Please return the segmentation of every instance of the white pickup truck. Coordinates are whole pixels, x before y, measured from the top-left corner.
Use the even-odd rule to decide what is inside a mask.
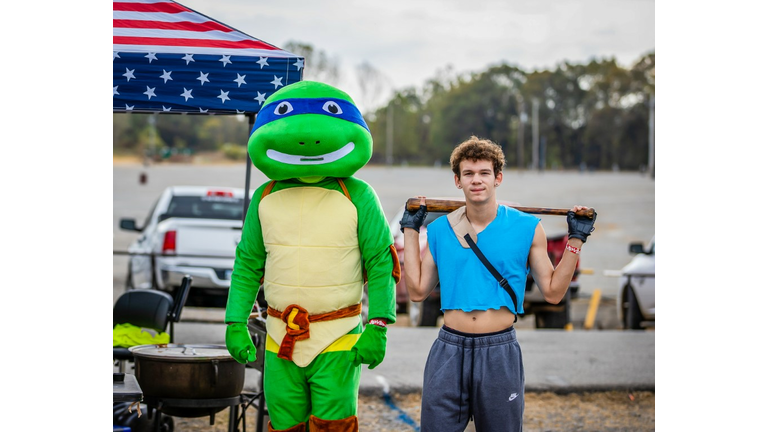
[[[192,306],[225,307],[236,248],[241,236],[244,200],[244,188],[186,186],[173,186],[165,189],[152,208],[143,226],[139,227],[134,219],[120,219],[120,229],[139,232],[139,236],[127,250],[130,256],[126,281],[126,289],[157,289],[174,294],[185,275],[192,275],[194,282],[186,304]]]

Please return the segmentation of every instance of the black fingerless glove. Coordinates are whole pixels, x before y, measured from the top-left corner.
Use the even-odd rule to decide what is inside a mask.
[[[427,215],[426,206],[422,204],[417,211],[409,211],[406,209],[400,222],[400,229],[403,233],[405,228],[411,228],[418,232],[419,232],[422,225]]]
[[[597,217],[597,212],[594,212],[593,218],[578,216],[572,211],[568,211],[567,214],[568,234],[568,238],[576,238],[581,240],[585,243],[588,237],[594,229],[594,224]]]

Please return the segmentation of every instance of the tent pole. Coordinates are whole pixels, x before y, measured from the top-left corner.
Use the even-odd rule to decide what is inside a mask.
[[[245,191],[244,198],[243,221],[244,225],[247,212],[249,205],[249,189],[250,179],[251,165],[251,160],[249,155],[246,150],[246,168]],[[255,121],[255,113],[248,113],[249,126],[248,130],[249,135],[254,125]]]

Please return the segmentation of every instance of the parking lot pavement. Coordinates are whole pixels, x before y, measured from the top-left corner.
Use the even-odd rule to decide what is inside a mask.
[[[526,390],[564,392],[606,390],[655,390],[655,333],[645,331],[525,330],[519,329],[516,334],[522,350],[526,379]],[[362,394],[379,394],[386,390],[406,393],[421,391],[423,371],[429,350],[438,333],[438,328],[414,328],[392,327],[388,333],[387,355],[383,363],[374,370],[363,368],[360,390]]]
[[[527,389],[534,391],[558,391],[562,392],[602,390],[655,390],[655,333],[652,328],[645,331],[625,331],[616,329],[615,304],[612,299],[603,299],[599,305],[593,329],[585,331],[582,327],[589,299],[579,299],[573,303],[574,330],[537,330],[533,328],[533,317],[527,317],[518,321],[517,334],[523,353]],[[421,391],[423,368],[430,348],[438,333],[438,327],[408,327],[407,315],[400,315],[396,324],[389,329],[386,359],[373,371],[363,367],[360,392],[364,394],[380,394],[384,391],[407,393]],[[225,327],[223,309],[189,308],[184,309],[181,322],[176,326],[176,343],[199,343],[224,344]],[[259,371],[247,368],[245,391],[260,391],[261,377]]]
[[[622,326],[619,320],[616,307],[616,300],[612,297],[600,296],[600,300],[594,312],[594,316],[591,322],[591,329],[598,330],[621,330]],[[584,329],[588,316],[591,298],[592,297],[582,296],[572,300],[571,307],[571,325],[573,330]],[[535,329],[535,318],[531,315],[520,317],[515,325],[517,329]],[[410,327],[410,320],[408,314],[399,314],[395,326]],[[442,318],[438,318],[438,326],[442,325]]]
[[[584,267],[596,269],[594,274],[580,277],[582,296],[573,301],[571,318],[573,331],[534,330],[533,316],[523,317],[517,324],[526,370],[526,387],[546,387],[633,386],[637,389],[653,388],[654,356],[654,331],[621,331],[615,304],[616,278],[604,276],[604,270],[618,270],[630,260],[626,246],[631,242],[648,240],[654,234],[655,196],[654,182],[636,173],[516,172],[512,171],[506,175],[509,180],[498,198],[527,204],[567,208],[578,202],[593,207],[600,212],[599,225],[582,256]],[[113,180],[114,250],[123,252],[137,235],[119,229],[119,219],[125,217],[143,219],[163,187],[178,184],[243,186],[243,166],[222,167],[180,166],[151,166],[148,184],[139,184],[136,180],[144,169],[141,165],[124,167],[115,165]],[[392,385],[392,389],[420,389],[426,354],[436,336],[437,328],[415,328],[407,326],[407,316],[398,316],[398,323],[390,328],[387,356],[382,364],[374,370],[363,369],[361,391],[381,392],[384,384]],[[429,168],[377,167],[365,167],[357,174],[376,189],[388,218],[412,195],[451,196],[454,191],[450,170]],[[182,321],[176,325],[176,343],[224,344],[224,310],[184,307]],[[123,291],[128,258],[115,254],[113,272],[113,295],[115,302]],[[584,330],[590,297],[596,288],[603,291],[592,330]],[[555,217],[543,217],[541,222],[549,234],[564,229],[564,220]],[[256,390],[260,381],[256,370],[247,369],[245,389]],[[252,189],[265,180],[256,172],[251,180]]]
[[[618,330],[622,329],[616,309],[615,298],[601,295],[593,320],[592,329],[597,330]],[[182,314],[182,320],[189,322],[199,322],[224,323],[224,309],[216,308],[184,307]],[[573,330],[583,329],[587,318],[591,297],[581,296],[579,298],[572,300],[571,320]],[[517,329],[535,329],[534,316],[520,317],[516,325]],[[410,327],[410,320],[408,314],[398,314],[395,327]],[[442,323],[439,319],[438,326]]]

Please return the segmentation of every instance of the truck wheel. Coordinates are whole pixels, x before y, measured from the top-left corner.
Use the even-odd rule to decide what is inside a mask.
[[[132,266],[133,265],[129,264],[125,283],[125,291],[129,291],[135,289],[133,282],[132,271]]]
[[[630,286],[625,289],[626,297],[624,312],[624,328],[634,330],[643,328],[641,326],[642,317],[638,302],[633,290]]]
[[[565,296],[561,302],[562,310],[558,311],[539,311],[535,313],[535,322],[536,328],[563,329],[567,324],[571,322],[570,313],[571,305],[569,292]]]
[[[418,325],[421,326],[429,326],[433,327],[437,325],[437,320],[440,315],[440,298],[433,298],[433,296],[429,296],[421,303],[421,312],[419,316]]]
[[[421,312],[421,303],[417,302],[409,301],[408,306],[409,326],[416,326],[419,320]]]
[[[361,313],[361,317],[363,324],[367,324],[368,320],[369,311],[368,288],[367,283],[364,287],[364,289],[363,296],[361,301],[362,307]]]
[[[173,417],[155,411],[154,415],[160,415],[159,428],[155,429],[155,419],[151,419],[146,416],[139,418],[139,412],[136,408],[130,409],[131,402],[121,402],[117,403],[113,403],[113,425],[129,427],[133,431],[152,431],[157,430],[161,432],[174,432],[174,422]],[[148,412],[148,407],[144,404],[140,404],[139,410]]]
[[[265,310],[265,312],[268,308],[268,305],[265,299],[263,284],[262,287],[261,285],[257,294],[256,301],[257,302],[260,309],[261,310]]]

